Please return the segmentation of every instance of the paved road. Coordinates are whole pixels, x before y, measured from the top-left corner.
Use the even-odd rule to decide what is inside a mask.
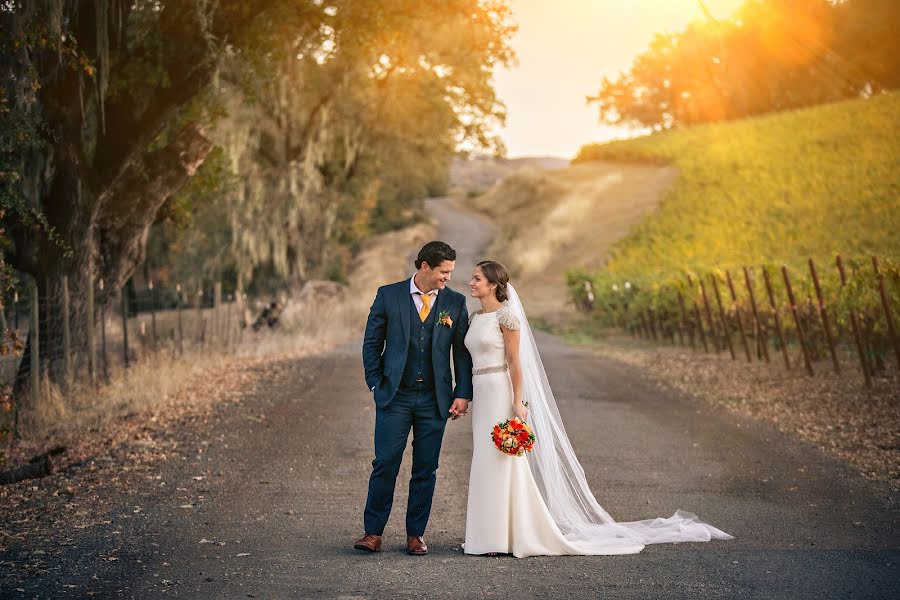
[[[34,585],[40,597],[64,597],[181,598],[636,598],[889,598],[898,591],[897,504],[838,461],[767,426],[753,422],[656,386],[633,368],[571,348],[550,336],[540,336],[539,344],[571,438],[599,502],[619,520],[669,516],[680,507],[736,536],[736,540],[649,546],[638,555],[599,557],[471,557],[461,554],[472,431],[467,419],[448,424],[432,520],[426,538],[432,551],[428,557],[411,557],[402,552],[406,485],[399,485],[383,553],[364,556],[350,547],[359,534],[372,450],[373,407],[362,380],[359,344],[351,344],[325,356],[282,362],[237,402],[222,404],[208,429],[178,449],[185,460],[166,460],[157,479],[135,492],[143,509],[138,515],[125,505],[109,526],[74,537],[63,555],[66,575]],[[430,205],[441,218],[441,237],[463,251],[467,234],[483,225],[446,210],[445,202]],[[94,556],[113,543],[120,547],[116,562],[103,562]],[[408,477],[408,455],[399,481]],[[27,597],[4,589],[3,597]]]

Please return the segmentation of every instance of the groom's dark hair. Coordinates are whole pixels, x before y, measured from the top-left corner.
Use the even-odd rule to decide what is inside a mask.
[[[416,271],[420,268],[423,261],[427,263],[431,268],[435,268],[447,260],[452,261],[456,261],[456,251],[450,246],[444,242],[440,241],[431,241],[424,245],[418,253],[415,264]]]

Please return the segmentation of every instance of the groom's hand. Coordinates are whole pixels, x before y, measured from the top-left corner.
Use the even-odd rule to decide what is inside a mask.
[[[455,420],[467,414],[469,403],[468,399],[460,398],[455,398],[449,412],[452,416],[451,420]]]

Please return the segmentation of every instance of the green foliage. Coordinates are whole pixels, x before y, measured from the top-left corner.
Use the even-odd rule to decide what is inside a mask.
[[[217,206],[204,208],[205,187],[192,184],[167,202],[151,237],[151,255],[159,268],[168,262],[194,268],[194,277],[205,277],[213,266],[233,268],[246,289],[265,290],[299,280],[324,277],[341,281],[359,243],[370,235],[406,226],[423,218],[423,198],[445,193],[450,162],[457,145],[495,146],[489,133],[504,116],[491,82],[491,66],[511,59],[507,43],[512,31],[505,3],[476,0],[420,2],[398,0],[364,3],[347,0],[316,8],[310,18],[319,24],[283,39],[277,34],[284,25],[275,7],[255,20],[247,36],[280,39],[278,51],[246,51],[223,60],[217,83],[178,112],[177,124],[167,129],[155,144],[164,147],[167,135],[181,130],[181,121],[202,122],[222,149],[235,183],[211,200]],[[204,165],[197,177],[221,179],[225,171]],[[174,236],[173,224],[188,228]],[[185,261],[173,252],[190,253]]]
[[[883,363],[889,347],[881,298],[871,263],[871,255],[881,256],[887,293],[897,319],[900,314],[900,277],[897,270],[900,240],[900,92],[723,124],[706,125],[608,144],[584,146],[575,161],[608,160],[668,162],[679,168],[680,176],[658,210],[612,247],[606,267],[598,273],[570,272],[569,287],[576,299],[583,302],[585,280],[594,285],[595,313],[605,324],[639,327],[655,318],[667,332],[674,333],[682,320],[678,291],[686,304],[687,318],[698,327],[692,313],[695,300],[705,313],[699,282],[703,280],[714,319],[720,318],[711,279],[715,277],[734,333],[738,313],[745,324],[752,323],[751,301],[741,267],[750,265],[756,303],[767,326],[764,334],[774,343],[773,317],[777,311],[789,340],[796,340],[796,326],[788,302],[781,266],[787,265],[802,327],[815,356],[822,356],[826,345],[808,259],[817,264],[824,300],[847,343],[850,312],[858,314],[872,360]],[[835,255],[844,255],[849,281],[844,287],[835,266]],[[767,270],[778,309],[772,309],[761,269]],[[737,298],[733,303],[724,271],[730,271]]]
[[[624,276],[650,272],[660,274],[771,262],[802,266],[808,257],[830,262],[835,254],[900,256],[900,158],[900,93],[889,93],[866,100],[849,101],[722,124],[712,124],[607,144],[583,146],[574,162],[594,160],[665,161],[679,168],[680,176],[658,210],[612,248],[608,271]]]
[[[157,222],[149,235],[146,260],[156,279],[171,287],[180,284],[194,290],[205,281],[221,279],[223,274],[232,271],[235,263],[229,251],[233,233],[230,226],[226,200],[240,182],[233,172],[222,148],[217,147],[210,153],[197,173],[182,189],[165,203],[157,214]]]
[[[707,20],[691,22],[683,32],[658,34],[643,53],[636,57],[630,69],[614,79],[605,78],[597,95],[588,99],[599,105],[601,119],[609,123],[625,123],[660,129],[731,119],[850,98],[900,87],[900,46],[895,32],[900,24],[900,6],[893,0],[746,0],[731,20],[717,20],[707,14]]]
[[[89,75],[93,74],[94,68],[90,60],[79,48],[75,39],[53,36],[45,24],[32,24],[28,27],[0,27],[0,67],[15,75],[5,77],[0,89],[0,219],[6,226],[0,229],[0,288],[5,289],[14,282],[14,274],[3,258],[12,243],[7,236],[8,226],[34,227],[41,232],[68,257],[72,251],[49,223],[45,214],[33,197],[39,190],[35,189],[29,175],[41,167],[40,156],[49,149],[45,124],[36,106],[37,96],[42,87],[41,77],[31,61],[18,61],[17,57],[53,52],[59,56],[61,68]],[[7,19],[6,25],[13,22],[10,14],[0,14]]]

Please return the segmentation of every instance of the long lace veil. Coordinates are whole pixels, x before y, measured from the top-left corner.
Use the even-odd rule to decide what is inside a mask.
[[[520,359],[523,382],[523,399],[528,402],[528,419],[534,430],[537,441],[532,452],[527,455],[528,463],[543,498],[555,522],[568,541],[575,543],[592,553],[604,554],[639,552],[645,544],[658,543],[708,541],[712,539],[732,539],[732,536],[699,520],[697,515],[678,509],[672,517],[651,519],[631,522],[616,522],[599,504],[591,492],[564,427],[521,301],[513,285],[508,285],[508,306],[520,323]]]

